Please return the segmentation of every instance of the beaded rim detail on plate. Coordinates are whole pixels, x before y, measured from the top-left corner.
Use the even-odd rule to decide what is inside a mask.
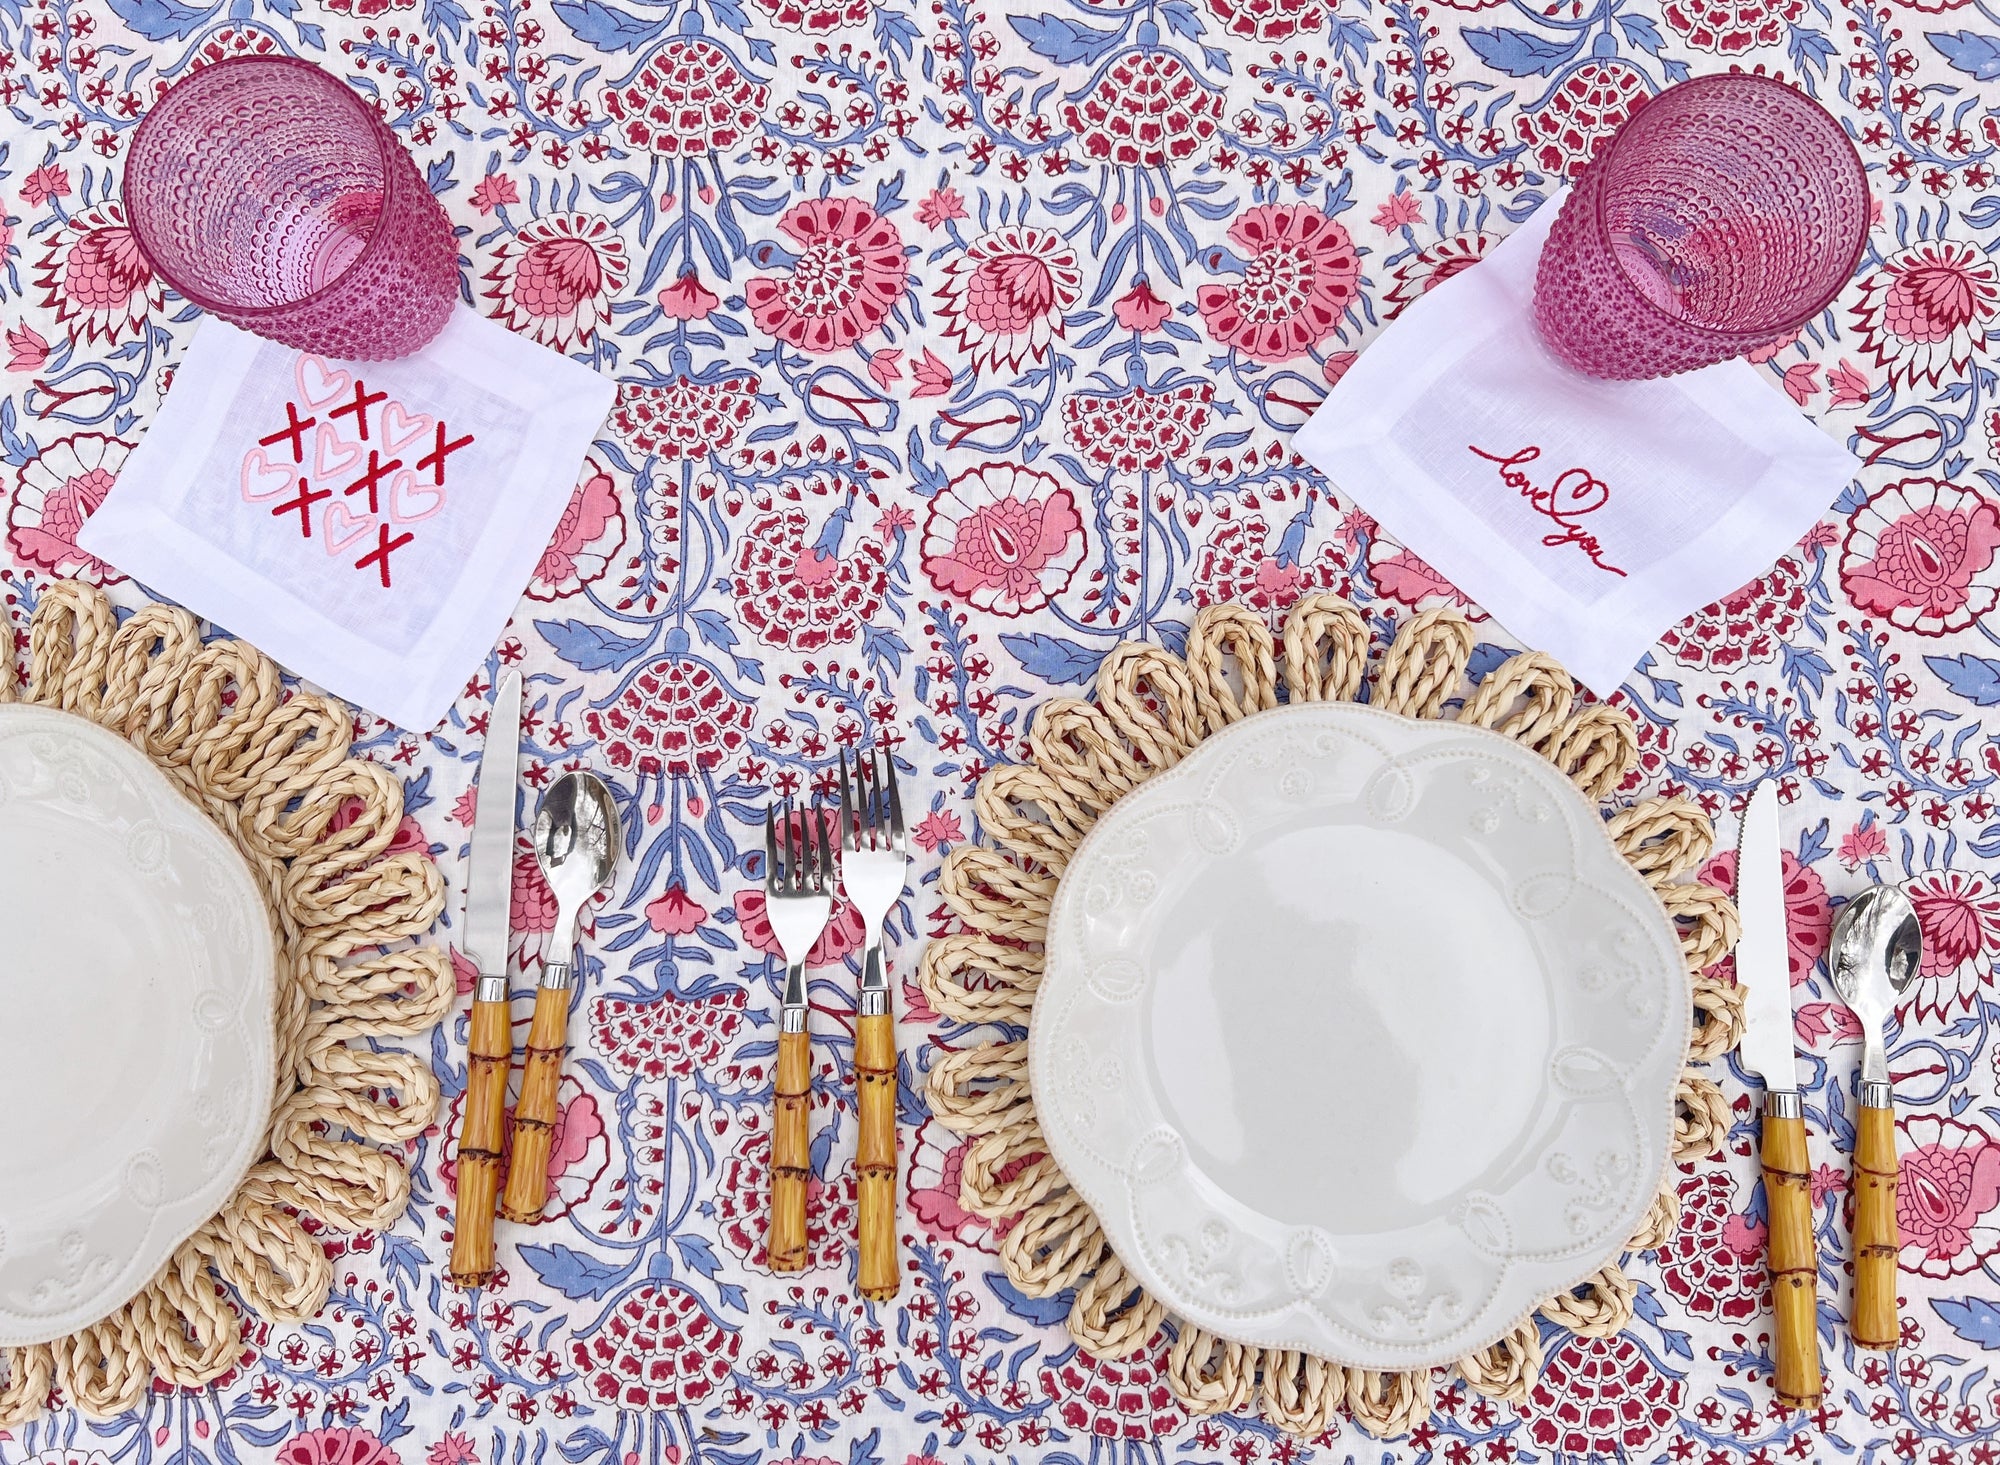
[[[422,1055],[355,1046],[358,1039],[428,1034],[452,1004],[456,981],[441,947],[382,948],[429,931],[443,908],[443,876],[423,852],[389,850],[403,819],[402,785],[386,767],[350,755],[351,719],[342,704],[303,690],[286,698],[277,667],[250,645],[224,637],[204,644],[196,618],[180,608],[151,604],[119,623],[101,590],[64,580],[44,589],[30,623],[28,701],[77,715],[128,738],[237,845],[265,897],[277,938],[274,1015],[276,1061],[267,1150],[216,1215],[180,1246],[143,1291],[109,1317],[47,1345],[0,1349],[0,1430],[41,1415],[54,1389],[83,1414],[106,1418],[137,1407],[156,1378],[173,1387],[203,1388],[239,1365],[247,1349],[239,1303],[266,1322],[299,1321],[320,1312],[332,1290],[332,1263],[298,1212],[343,1233],[388,1229],[409,1205],[410,1173],[391,1147],[417,1138],[436,1116],[439,1083]],[[0,701],[15,695],[12,655],[0,658]],[[12,645],[12,629],[0,613],[0,646]]]
[[[1279,703],[1280,669],[1290,700],[1355,700],[1367,682],[1372,706],[1406,716],[1476,724],[1534,749],[1600,804],[1619,788],[1639,751],[1630,718],[1603,703],[1576,707],[1575,685],[1557,661],[1540,651],[1511,655],[1462,696],[1475,635],[1456,611],[1426,610],[1403,624],[1370,673],[1367,621],[1340,596],[1316,594],[1293,607],[1278,643],[1260,617],[1241,606],[1209,606],[1194,618],[1184,659],[1153,645],[1126,644],[1109,653],[1096,673],[1094,702],[1058,696],[1038,707],[1027,738],[1028,761],[990,770],[978,785],[974,808],[993,845],[961,845],[945,859],[938,886],[958,928],[926,948],[919,979],[933,1008],[961,1022],[1027,1027],[1042,972],[1042,945],[1059,876],[1085,835],[1117,799],[1177,762],[1210,734]],[[932,1113],[966,1139],[960,1202],[977,1215],[1011,1222],[999,1246],[1007,1277],[1029,1298],[1075,1289],[1067,1327],[1079,1346],[1101,1358],[1124,1358],[1154,1342],[1167,1312],[1124,1268],[1091,1210],[1048,1156],[1029,1086],[1026,1037],[980,1043],[935,1057],[926,1084]],[[1168,1354],[1167,1381],[1190,1413],[1240,1412],[1256,1404],[1275,1426],[1310,1438],[1333,1428],[1341,1411],[1376,1438],[1404,1434],[1430,1415],[1438,1370],[1375,1373],[1292,1350],[1248,1348],[1179,1321]],[[1687,1063],[1706,1063],[1733,1049],[1742,1033],[1741,998],[1733,984],[1705,974],[1736,943],[1736,907],[1724,893],[1687,879],[1715,844],[1708,816],[1689,800],[1650,798],[1608,814],[1605,828],[1622,856],[1645,879],[1680,934],[1694,1013]],[[1451,1365],[1471,1389],[1497,1399],[1524,1403],[1543,1362],[1539,1319],[1585,1337],[1610,1337],[1631,1323],[1636,1289],[1615,1261],[1578,1287],[1547,1299],[1494,1344]],[[1729,1119],[1717,1084],[1688,1067],[1680,1080],[1670,1158],[1676,1166],[1720,1152]],[[1628,1245],[1632,1252],[1662,1247],[1679,1226],[1676,1192],[1665,1187]]]

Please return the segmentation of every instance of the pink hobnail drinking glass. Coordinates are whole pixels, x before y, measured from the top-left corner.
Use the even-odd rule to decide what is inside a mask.
[[[1570,367],[1599,378],[1643,379],[1697,369],[1782,341],[1823,311],[1856,272],[1870,222],[1870,197],[1862,162],[1838,123],[1812,100],[1787,84],[1761,76],[1735,73],[1702,77],[1670,87],[1638,109],[1579,175],[1542,249],[1533,309],[1542,340]]]
[[[137,130],[124,169],[124,202],[138,247],[161,277],[187,299],[227,321],[296,349],[349,359],[387,359],[417,352],[443,328],[458,292],[457,248],[451,225],[408,152],[353,88],[309,63],[281,56],[225,59],[193,71],[160,97]]]

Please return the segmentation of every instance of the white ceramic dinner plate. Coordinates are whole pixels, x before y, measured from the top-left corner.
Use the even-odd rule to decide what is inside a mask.
[[[109,1315],[145,1287],[177,1246],[220,1207],[264,1146],[273,1081],[273,937],[268,914],[249,870],[229,840],[129,743],[81,718],[42,707],[0,705],[0,1111],[0,1346],[48,1341]]]
[[[1443,1364],[1488,1345],[1552,1293],[1578,1283],[1622,1250],[1662,1182],[1691,1013],[1677,935],[1653,895],[1613,848],[1596,809],[1542,757],[1494,733],[1339,702],[1284,706],[1239,722],[1118,803],[1087,837],[1059,883],[1030,1037],[1031,1084],[1050,1151],[1096,1212],[1121,1259],[1171,1311],[1231,1341],[1311,1351],[1353,1366],[1401,1370]]]

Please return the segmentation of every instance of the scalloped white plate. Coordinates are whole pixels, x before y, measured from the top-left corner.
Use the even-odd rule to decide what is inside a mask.
[[[1170,1310],[1231,1341],[1310,1351],[1353,1366],[1399,1370],[1443,1364],[1495,1342],[1522,1315],[1618,1256],[1652,1201],[1668,1162],[1673,1099],[1690,1027],[1689,992],[1677,936],[1653,894],[1611,845],[1595,806],[1538,754],[1482,729],[1408,719],[1349,703],[1284,706],[1239,722],[1118,803],[1087,837],[1059,884],[1030,1035],[1031,1083],[1051,1154],[1095,1210],[1122,1260]]]
[[[7,911],[0,946],[0,1200],[0,1346],[49,1341],[111,1314],[145,1287],[179,1244],[214,1214],[264,1148],[273,1078],[274,934],[252,874],[231,842],[128,742],[81,718],[41,707],[0,704],[0,886]]]

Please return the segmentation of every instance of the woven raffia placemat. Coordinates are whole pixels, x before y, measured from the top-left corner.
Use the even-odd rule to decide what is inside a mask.
[[[939,888],[959,927],[926,949],[919,977],[933,1007],[961,1023],[996,1026],[1004,1037],[938,1055],[927,1074],[931,1111],[969,1141],[962,1164],[961,1203],[1005,1227],[999,1253],[1009,1279],[1033,1299],[1075,1289],[1067,1326],[1080,1347],[1101,1358],[1124,1358],[1153,1342],[1167,1315],[1125,1269],[1093,1214],[1047,1153],[1029,1084],[1025,1031],[1036,996],[1050,906],[1066,862],[1098,818],[1146,778],[1174,765],[1207,736],[1280,702],[1280,680],[1290,700],[1355,700],[1366,686],[1371,706],[1419,719],[1451,718],[1498,732],[1538,751],[1596,801],[1609,799],[1632,769],[1638,749],[1630,718],[1606,704],[1577,705],[1573,681],[1547,654],[1513,654],[1468,690],[1463,683],[1476,638],[1457,612],[1427,610],[1404,623],[1369,674],[1370,637],[1362,614],[1336,595],[1301,600],[1276,643],[1260,617],[1238,606],[1207,607],[1194,618],[1184,659],[1154,645],[1126,644],[1108,654],[1096,674],[1094,701],[1054,698],[1037,708],[1024,762],[992,769],[980,782],[974,807],[994,846],[962,845],[944,861]],[[1732,1050],[1743,1031],[1739,989],[1704,973],[1735,945],[1738,913],[1725,894],[1686,879],[1713,848],[1713,830],[1703,810],[1686,800],[1653,798],[1610,812],[1606,826],[1623,857],[1645,878],[1679,932],[1691,981],[1693,1033],[1678,1093],[1671,1157],[1677,1165],[1720,1152],[1729,1109],[1715,1083],[1692,1068]],[[1375,1437],[1402,1435],[1430,1414],[1439,1371],[1381,1374],[1298,1352],[1232,1344],[1181,1321],[1168,1354],[1167,1382],[1192,1413],[1241,1412],[1256,1404],[1274,1425],[1307,1437],[1328,1431],[1342,1410]],[[1549,1298],[1497,1343],[1453,1365],[1472,1390],[1520,1404],[1542,1365],[1542,1323],[1591,1337],[1612,1336],[1631,1322],[1636,1288],[1616,1261],[1574,1290]],[[1628,1246],[1631,1252],[1664,1246],[1678,1226],[1677,1197],[1665,1188]]]
[[[406,1210],[411,1181],[401,1156],[377,1147],[412,1141],[434,1119],[439,1089],[426,1058],[355,1045],[371,1038],[427,1034],[450,1006],[456,986],[444,951],[433,947],[382,948],[429,930],[443,907],[443,877],[422,851],[389,852],[403,817],[402,785],[387,768],[350,755],[351,719],[343,705],[304,691],[286,697],[277,667],[255,649],[226,637],[203,643],[196,618],[178,608],[150,605],[119,623],[101,591],[65,580],[43,591],[30,622],[28,701],[89,719],[129,739],[234,842],[264,894],[276,934],[275,1069],[267,1151],[216,1215],[180,1246],[147,1287],[113,1315],[51,1344],[0,1350],[0,1430],[27,1422],[49,1406],[53,1389],[83,1413],[107,1417],[138,1406],[153,1381],[198,1388],[224,1375],[243,1354],[241,1306],[267,1321],[301,1320],[320,1311],[332,1288],[332,1265],[299,1214],[344,1232],[386,1229]],[[0,701],[14,696],[13,627],[0,616]]]

